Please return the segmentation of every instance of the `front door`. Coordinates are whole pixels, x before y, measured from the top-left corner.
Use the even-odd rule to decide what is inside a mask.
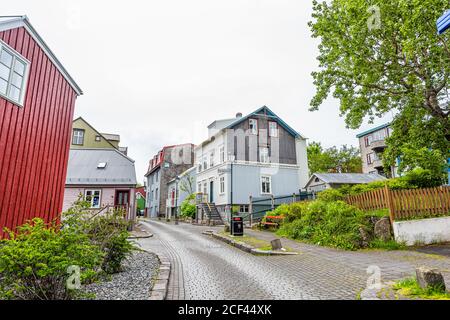
[[[115,206],[118,207],[122,207],[125,209],[127,209],[129,204],[129,190],[118,190],[116,191],[115,202]]]
[[[210,181],[209,199],[209,201],[210,203],[214,203],[214,182],[212,181]]]

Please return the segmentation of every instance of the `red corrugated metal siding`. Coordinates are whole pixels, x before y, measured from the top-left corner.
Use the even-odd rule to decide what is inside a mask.
[[[23,108],[17,106],[0,97],[0,229],[6,227],[10,229],[22,224],[33,217],[42,217],[48,222],[55,219],[59,219],[59,214],[62,209],[63,197],[70,143],[72,121],[76,97],[76,93],[44,52],[23,27],[11,30],[0,32],[0,38],[29,60],[31,64],[25,100]]]

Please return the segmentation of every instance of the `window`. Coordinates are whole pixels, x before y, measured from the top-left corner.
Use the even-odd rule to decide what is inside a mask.
[[[203,185],[203,193],[206,194],[208,193],[207,186],[207,184],[206,181]]]
[[[100,208],[100,199],[101,191],[99,190],[86,190],[85,193],[85,201],[89,202],[91,208]]]
[[[158,188],[156,188],[155,193],[155,200],[158,200],[159,193],[157,192],[159,191]]]
[[[271,192],[271,177],[269,176],[262,176],[261,179],[261,193],[264,194],[270,194]]]
[[[73,133],[72,142],[73,145],[83,145],[84,143],[84,130],[82,129],[73,129]]]
[[[369,146],[370,145],[374,139],[373,140],[373,135],[369,135],[367,138],[367,142]]]
[[[208,166],[213,167],[214,165],[214,159],[215,153],[213,149],[210,153],[210,165]]]
[[[207,161],[207,157],[206,154],[203,158],[203,170],[207,170],[208,166]]]
[[[369,143],[368,136],[364,137],[365,148],[366,147],[370,146],[369,145]]]
[[[22,106],[24,101],[28,72],[29,62],[26,60],[16,52],[8,47],[0,41],[0,95],[17,104]]]
[[[275,122],[269,122],[269,136],[272,137],[278,137],[278,132],[277,123]]]
[[[250,132],[251,134],[255,134],[255,136],[258,132],[258,124],[257,119],[249,119],[249,126]]]
[[[372,164],[375,160],[378,160],[378,158],[376,154],[374,153],[371,153],[367,154],[367,162],[368,164]]]
[[[225,151],[224,146],[221,146],[219,150],[220,156],[220,163],[224,163],[225,161]]]
[[[259,150],[260,158],[260,162],[263,163],[269,163],[269,149],[266,147],[261,147]]]
[[[201,157],[197,157],[197,172],[201,172],[202,170],[202,159]]]
[[[225,192],[225,177],[223,176],[222,175],[219,179],[219,188],[220,194],[224,194]]]
[[[239,213],[249,213],[249,206],[247,205],[240,205],[239,209]]]
[[[201,193],[201,183],[198,183],[197,188],[197,192],[200,193]]]
[[[95,140],[95,141],[100,142],[101,141],[101,137],[98,135],[96,135]]]

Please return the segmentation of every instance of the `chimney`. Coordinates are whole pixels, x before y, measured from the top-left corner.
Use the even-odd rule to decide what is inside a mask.
[[[243,113],[239,112],[236,114],[236,118],[242,118],[242,114]]]

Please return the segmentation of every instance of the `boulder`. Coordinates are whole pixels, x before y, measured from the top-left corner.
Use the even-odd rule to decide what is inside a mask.
[[[275,239],[271,241],[272,250],[281,250],[282,248],[281,240],[279,239]]]
[[[426,267],[421,267],[416,269],[416,278],[418,283],[421,288],[426,289],[431,287],[440,290],[444,293],[446,289],[444,279],[441,273],[436,269],[430,269]]]
[[[359,244],[361,248],[365,248],[368,247],[371,240],[371,236],[368,231],[361,227],[359,229],[360,236],[360,240]]]
[[[374,226],[374,233],[376,237],[384,241],[388,241],[388,240],[392,239],[392,236],[390,219],[386,217],[384,217],[377,221]]]

